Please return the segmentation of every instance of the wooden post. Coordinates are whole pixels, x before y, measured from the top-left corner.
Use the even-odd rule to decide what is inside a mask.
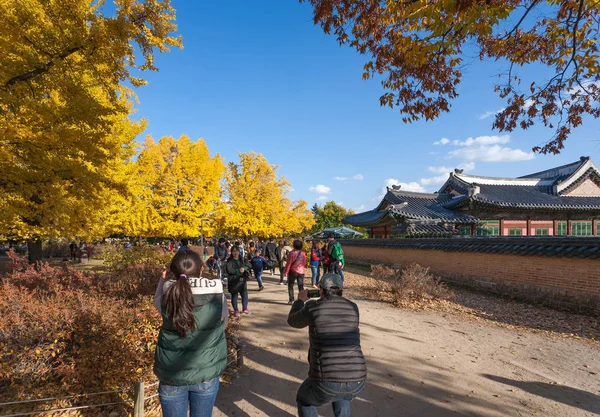
[[[243,353],[244,353],[243,344],[242,342],[238,342],[236,346],[237,348],[237,365],[238,367],[242,367],[244,362]]]
[[[134,406],[133,417],[144,417],[144,381],[135,383],[134,392]]]
[[[572,234],[572,222],[571,220],[567,220],[567,236],[571,236]]]
[[[558,234],[558,220],[553,220],[553,236],[557,236]]]
[[[500,219],[499,222],[499,236],[505,236],[504,231],[504,219]]]
[[[531,232],[531,220],[529,219],[527,219],[526,226],[527,230],[526,231],[526,236],[528,236],[532,235]]]

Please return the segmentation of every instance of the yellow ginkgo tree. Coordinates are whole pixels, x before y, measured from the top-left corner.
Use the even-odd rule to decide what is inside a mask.
[[[190,237],[199,236],[202,227],[207,234],[214,233],[214,218],[221,204],[221,184],[225,171],[225,166],[219,154],[212,157],[203,138],[193,143],[187,136],[183,135],[177,140],[171,137],[163,137],[157,143],[148,135],[136,161],[132,162],[129,168],[131,175],[129,176],[130,196],[125,210],[118,213],[122,218],[123,233],[131,236],[154,237]]]
[[[239,163],[230,162],[224,186],[225,204],[218,214],[219,224],[219,229],[230,236],[241,237],[274,237],[300,233],[312,227],[314,221],[305,201],[293,202],[287,197],[289,190],[289,182],[283,177],[278,177],[275,169],[262,154],[252,152],[239,154]]]
[[[30,239],[30,261],[40,259],[41,237],[54,236],[68,237],[92,233],[104,219],[100,215],[107,193],[119,193],[123,188],[115,174],[116,166],[130,157],[133,138],[143,130],[144,124],[130,120],[133,96],[132,88],[144,84],[144,80],[138,77],[139,70],[156,70],[154,63],[155,51],[165,52],[171,46],[181,46],[181,39],[172,35],[176,29],[174,12],[169,0],[114,0],[114,7],[106,7],[105,1],[75,0],[48,1],[44,0],[0,0],[0,57],[0,203],[0,235]]]

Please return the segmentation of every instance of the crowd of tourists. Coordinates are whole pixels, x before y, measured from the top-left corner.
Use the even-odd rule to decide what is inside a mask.
[[[200,417],[211,416],[219,387],[219,378],[227,364],[227,346],[224,332],[228,321],[228,308],[224,288],[230,293],[234,315],[249,314],[248,282],[256,281],[257,291],[265,289],[264,272],[280,278],[274,285],[287,285],[290,308],[288,324],[295,328],[309,327],[310,348],[308,378],[301,384],[296,396],[299,417],[318,417],[316,407],[331,403],[336,417],[350,417],[350,401],[363,391],[366,378],[366,363],[360,347],[359,316],[356,304],[343,297],[345,260],[341,245],[331,236],[324,242],[312,241],[310,251],[304,252],[304,242],[295,239],[290,247],[287,241],[273,239],[232,243],[223,238],[214,243],[213,253],[209,255],[209,242],[200,250],[190,248],[188,240],[183,239],[158,284],[154,299],[155,306],[162,315],[163,320],[156,347],[154,371],[159,380],[159,394],[163,415],[169,417],[190,415]],[[310,266],[312,290],[305,289],[306,266]],[[203,277],[206,267],[213,273]],[[296,285],[298,289],[297,298],[293,294]]]

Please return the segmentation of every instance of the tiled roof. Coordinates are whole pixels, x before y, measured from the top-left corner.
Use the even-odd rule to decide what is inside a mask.
[[[451,223],[476,223],[478,220],[471,216],[455,212],[444,207],[443,204],[451,200],[451,196],[444,194],[434,194],[410,192],[395,190],[389,190],[385,196],[381,204],[374,210],[369,211],[348,216],[344,219],[344,223],[351,225],[363,227],[371,227],[395,225],[403,219],[430,221],[441,221]]]
[[[546,208],[550,209],[591,210],[600,210],[600,197],[571,197],[559,196],[551,194],[551,187],[531,187],[500,185],[478,185],[480,191],[470,197],[457,198],[445,204],[447,208],[453,208],[461,206],[470,201],[498,207],[534,209],[541,209]]]
[[[410,236],[449,236],[456,235],[460,232],[452,225],[425,223],[403,222],[397,226],[392,227],[392,234],[400,234]]]
[[[391,212],[387,210],[379,211],[373,210],[365,212],[356,214],[348,216],[343,219],[343,222],[350,225],[364,227],[370,227],[391,225],[396,223],[396,221],[393,217]]]
[[[413,239],[377,239],[341,240],[342,245],[353,246],[428,250],[435,250],[451,252],[472,252],[528,256],[542,256],[549,257],[600,259],[600,238],[596,236],[592,237],[513,237],[464,237]]]
[[[418,220],[430,220],[443,221],[453,223],[474,223],[478,220],[471,216],[455,212],[444,207],[444,204],[451,200],[451,196],[447,194],[434,194],[418,193],[399,191],[389,191],[383,199],[388,201],[393,205],[389,208],[397,217]]]
[[[519,177],[520,178],[541,178],[559,180],[567,178],[571,175],[576,171],[590,159],[589,157],[582,157],[578,161],[564,165],[545,170],[530,174]]]

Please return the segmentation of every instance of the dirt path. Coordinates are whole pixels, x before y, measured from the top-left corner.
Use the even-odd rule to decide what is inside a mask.
[[[525,416],[532,415],[564,417],[600,415],[600,350],[590,342],[553,338],[542,335],[508,329],[440,313],[412,312],[398,309],[382,303],[365,299],[350,289],[345,295],[357,302],[361,315],[362,348],[367,358],[369,374],[368,385],[362,397],[353,402],[353,415],[361,417],[425,416],[430,417],[463,416]],[[246,344],[245,366],[229,386],[222,386],[214,415],[218,417],[265,416],[296,416],[295,397],[298,386],[306,378],[308,367],[307,360],[308,338],[307,330],[297,330],[287,326],[287,286],[280,286],[266,273],[266,289],[259,293],[254,283],[250,283],[250,308],[255,315],[241,317],[240,333]],[[329,406],[319,409],[320,416],[334,416]]]

